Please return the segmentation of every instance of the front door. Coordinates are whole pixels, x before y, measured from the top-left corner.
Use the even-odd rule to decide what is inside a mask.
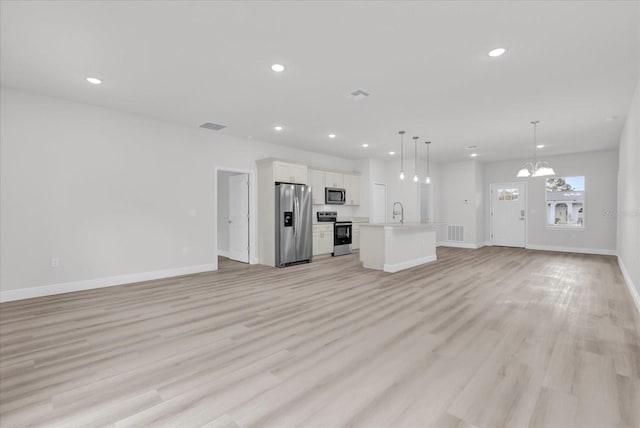
[[[526,225],[526,183],[522,182],[517,182],[513,183],[507,183],[491,184],[491,213],[491,223],[492,245],[500,246],[519,247],[525,247]]]
[[[248,255],[249,251],[249,174],[238,174],[229,177],[229,259],[248,263],[249,259]]]

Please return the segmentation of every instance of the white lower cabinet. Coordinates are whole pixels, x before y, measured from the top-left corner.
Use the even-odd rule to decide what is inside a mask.
[[[353,224],[352,227],[352,250],[355,250],[360,248],[360,225],[358,224]]]
[[[333,253],[333,224],[330,225],[313,225],[312,242],[312,250],[313,256]]]

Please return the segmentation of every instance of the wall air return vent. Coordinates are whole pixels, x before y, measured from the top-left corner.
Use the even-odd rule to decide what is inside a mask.
[[[357,89],[347,94],[347,97],[355,101],[359,101],[365,99],[371,95],[367,92],[361,89]]]
[[[218,124],[207,122],[199,126],[202,128],[209,129],[211,130],[218,131],[228,127],[225,125]]]
[[[464,226],[462,225],[448,225],[447,230],[447,241],[454,242],[464,242]]]

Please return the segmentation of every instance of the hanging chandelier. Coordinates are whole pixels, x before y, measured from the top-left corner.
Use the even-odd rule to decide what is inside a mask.
[[[431,183],[430,176],[430,147],[431,141],[425,141],[425,142],[427,149],[427,162],[426,177],[426,181],[425,179],[426,184],[430,184]]]
[[[555,172],[548,162],[542,161],[537,161],[537,125],[539,122],[538,120],[529,122],[533,125],[534,134],[533,145],[534,145],[533,150],[534,155],[533,162],[526,162],[522,167],[517,174],[517,177],[538,177],[555,175]]]

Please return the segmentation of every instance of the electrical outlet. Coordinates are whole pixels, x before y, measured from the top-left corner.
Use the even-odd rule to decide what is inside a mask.
[[[56,268],[60,266],[60,259],[57,257],[52,257],[51,260],[51,266],[52,268]]]
[[[182,251],[184,255],[188,254],[189,252],[189,247],[183,247]]]
[[[188,215],[191,217],[196,217],[197,215],[197,210],[195,209],[192,209],[188,210]]]

